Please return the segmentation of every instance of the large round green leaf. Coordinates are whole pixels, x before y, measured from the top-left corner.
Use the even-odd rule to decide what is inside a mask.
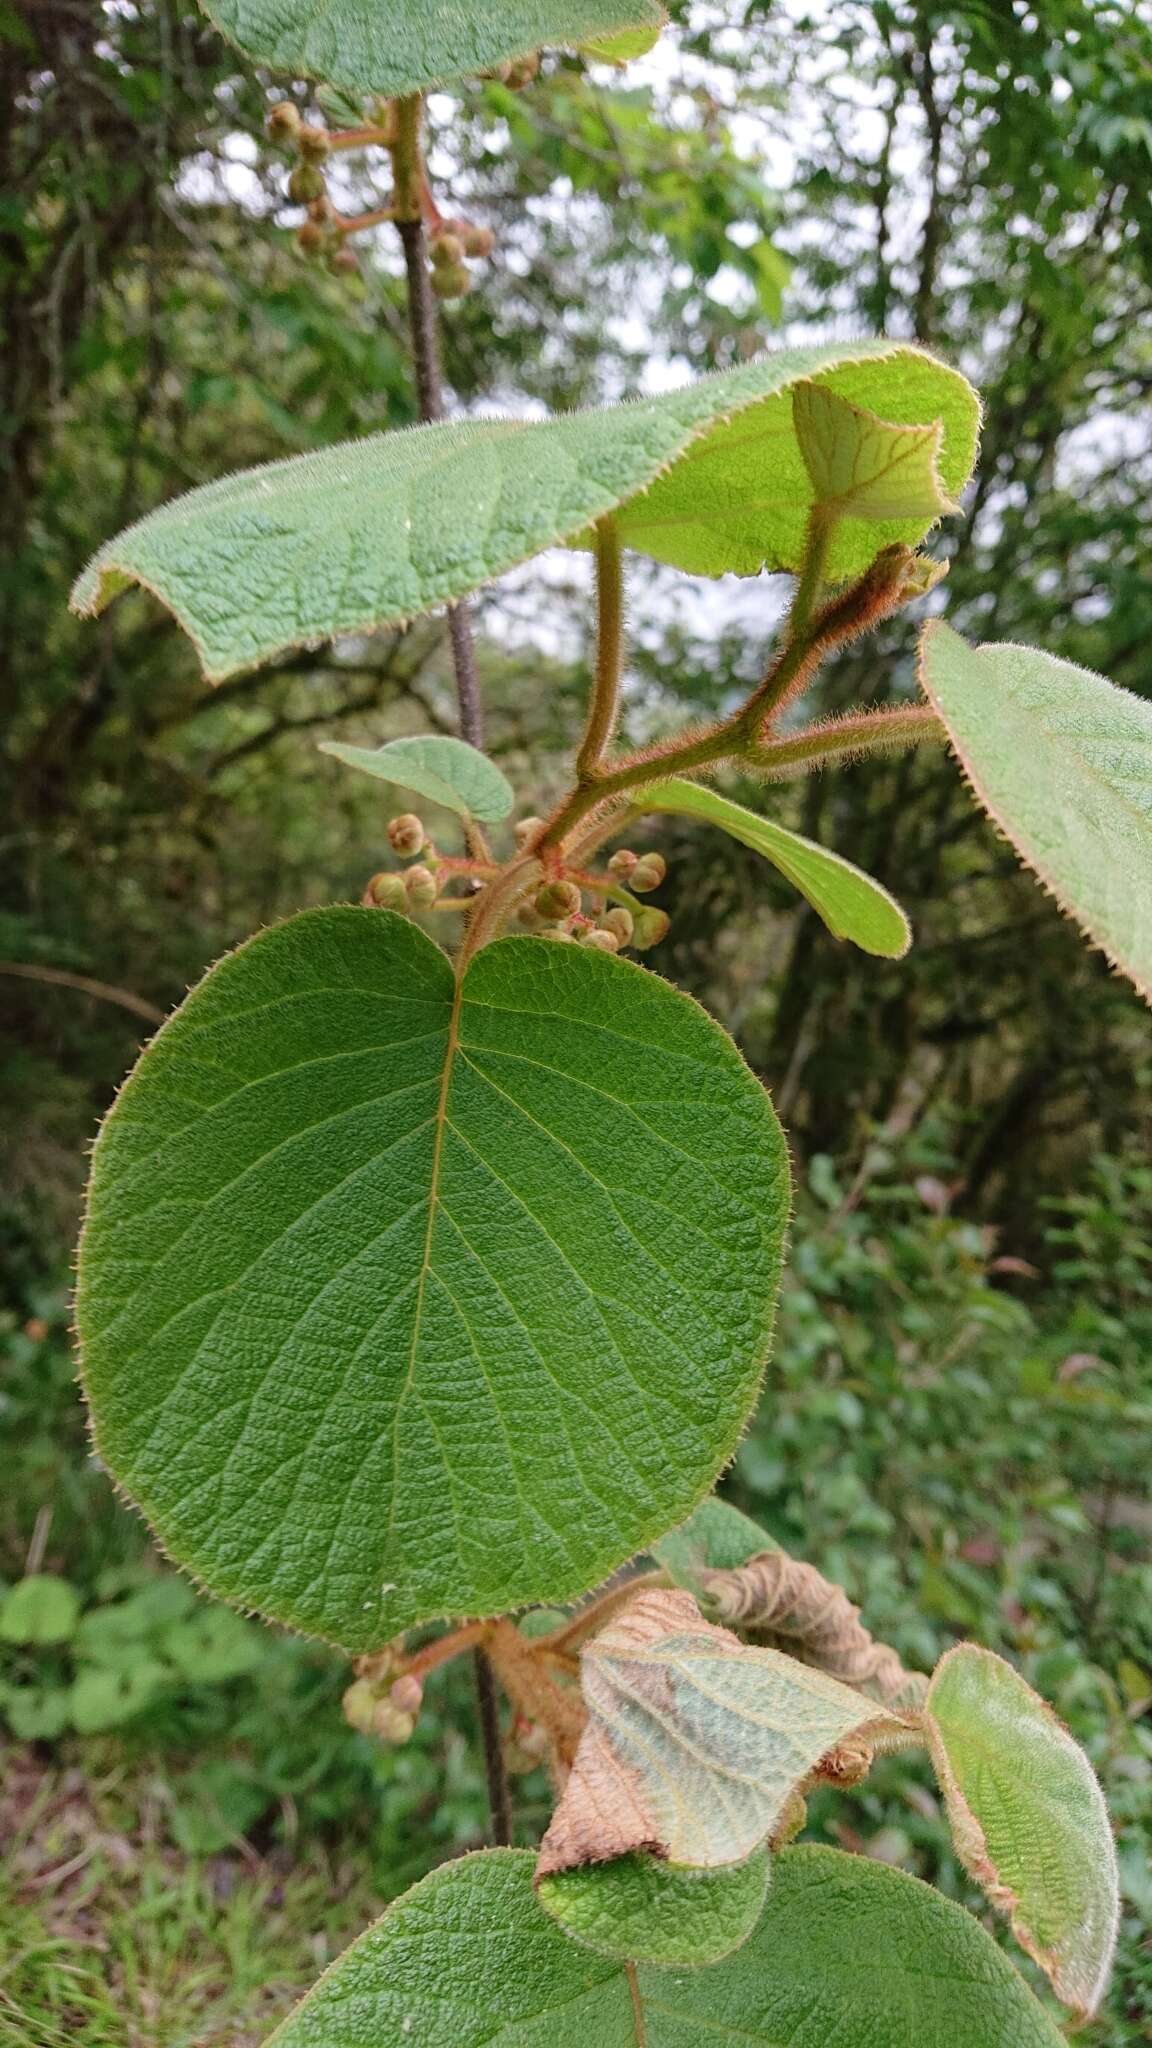
[[[276,71],[316,78],[354,92],[396,97],[477,74],[549,46],[607,45],[619,30],[647,31],[634,42],[620,45],[625,54],[649,46],[666,16],[655,0],[483,0],[469,6],[458,0],[326,0],[201,0],[212,21],[245,53]]]
[[[726,2042],[760,2048],[1060,2048],[1061,2036],[1037,2000],[975,1919],[916,1880],[877,1863],[826,1849],[800,1847],[776,1858],[765,1911],[750,1938],[729,1958],[705,1970],[638,1966],[631,1985],[626,1967],[572,1942],[541,1910],[533,1897],[531,1852],[491,1851],[445,1866],[414,1888],[350,1948],[272,2036],[267,2048],[491,2048],[719,2048]]]
[[[691,1509],[737,1444],[766,1353],[789,1195],[784,1143],[767,1097],[723,1032],[689,999],[634,963],[540,939],[504,939],[477,955],[459,993],[448,958],[415,926],[388,913],[346,908],[308,912],[260,935],[213,970],[146,1050],[99,1136],[80,1260],[77,1319],[99,1453],[174,1555],[217,1593],[358,1651],[419,1620],[565,1599],[593,1583]]]
[[[1006,643],[974,648],[941,620],[926,626],[921,647],[921,679],[926,693],[944,723],[977,798],[1060,905],[1148,999],[1152,1000],[1152,705],[1094,673],[1035,649]]]
[[[793,391],[807,379],[893,423],[941,423],[934,458],[943,487],[955,498],[972,470],[978,420],[976,395],[959,374],[906,343],[865,341],[786,350],[655,399],[541,421],[472,419],[380,434],[222,479],[167,504],[103,546],[72,592],[75,609],[94,615],[134,580],[157,594],[189,633],[212,680],[266,661],[288,648],[404,620],[463,596],[548,547],[585,537],[589,525],[615,511],[624,543],[674,567],[712,575],[798,568],[815,491],[793,417]],[[884,544],[919,541],[938,515],[932,510],[894,516],[871,505],[847,512],[835,528],[826,572],[833,580],[861,573]]]

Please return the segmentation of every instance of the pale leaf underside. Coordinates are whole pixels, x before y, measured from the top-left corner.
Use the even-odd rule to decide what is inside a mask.
[[[540,1876],[645,1850],[692,1867],[713,1868],[741,1862],[771,1834],[818,1763],[850,1737],[866,1746],[872,1734],[897,1730],[899,1721],[862,1695],[774,1650],[745,1647],[731,1634],[704,1621],[690,1593],[656,1589],[638,1593],[586,1647],[582,1659],[582,1686],[589,1717],[570,1776],[541,1848]]]
[[[1148,999],[1152,1000],[1152,704],[1071,663],[1031,648],[1006,643],[973,648],[941,620],[927,625],[922,640],[920,681],[943,722],[977,799],[1067,914]]]
[[[463,596],[554,544],[586,541],[592,524],[614,512],[624,544],[677,568],[712,575],[798,567],[814,495],[794,429],[791,395],[808,378],[897,422],[942,421],[941,473],[952,494],[964,485],[974,458],[978,409],[972,389],[958,374],[906,343],[863,341],[784,351],[655,399],[543,420],[466,420],[377,435],[219,480],[169,503],[104,545],[72,592],[75,609],[93,615],[135,581],[165,602],[196,643],[207,675],[215,681],[299,646],[406,620]],[[827,570],[832,579],[860,573],[885,543],[919,541],[932,515],[896,519],[844,518],[837,526]]]
[[[656,0],[487,0],[469,6],[466,0],[326,0],[201,0],[206,12],[229,39],[256,61],[281,72],[314,78],[350,91],[394,97],[472,77],[550,45],[571,48],[613,40],[619,31],[647,31],[636,47],[646,47],[666,17]]]
[[[1082,2017],[1096,2012],[1108,1981],[1119,1917],[1119,1884],[1112,1832],[1102,1793],[1089,1761],[1049,1707],[1004,1659],[974,1645],[962,1643],[943,1657],[929,1688],[925,1721],[959,1856],[996,1906],[1008,1916],[1017,1939],[1048,1974],[1058,1995]]]
[[[347,765],[378,779],[410,791],[461,816],[487,823],[500,823],[514,806],[514,792],[504,773],[480,750],[449,735],[431,734],[400,738],[372,750],[339,742],[323,742],[319,750]]]

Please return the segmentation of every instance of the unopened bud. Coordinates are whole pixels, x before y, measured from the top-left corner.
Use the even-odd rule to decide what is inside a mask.
[[[322,173],[314,164],[302,163],[289,176],[287,188],[289,198],[293,203],[303,205],[321,197],[325,191],[325,181]]]
[[[371,1732],[384,1742],[397,1746],[405,1744],[411,1737],[415,1728],[415,1717],[411,1714],[400,1711],[387,1699],[377,1702],[371,1725]]]
[[[324,228],[314,220],[308,220],[297,230],[296,239],[298,247],[308,256],[317,256],[323,249],[327,239]]]
[[[578,943],[590,949],[613,954],[619,951],[620,942],[614,933],[607,929],[586,927],[578,933]]]
[[[313,124],[302,124],[298,130],[297,139],[301,153],[306,162],[321,163],[331,155],[331,142],[325,129]]]
[[[490,227],[467,223],[461,227],[461,237],[465,254],[471,258],[486,259],[492,255],[495,245],[495,233]]]
[[[343,245],[335,249],[329,258],[328,266],[333,274],[342,275],[358,274],[360,266],[356,253],[349,246]]]
[[[301,128],[301,116],[298,108],[293,102],[280,102],[271,109],[267,118],[267,127],[270,135],[277,139],[286,140],[295,137]]]
[[[535,909],[541,917],[550,920],[557,920],[579,913],[581,906],[581,892],[576,884],[565,879],[544,883],[535,897]]]
[[[662,941],[670,928],[670,919],[665,912],[654,907],[646,906],[635,915],[631,945],[637,951],[647,951]]]
[[[342,1705],[345,1718],[352,1727],[364,1733],[372,1733],[373,1721],[378,1702],[378,1696],[372,1684],[363,1678],[353,1683],[343,1694]]]
[[[404,1673],[394,1682],[390,1689],[389,1698],[392,1705],[401,1713],[415,1715],[419,1712],[423,1696],[423,1687],[420,1678],[411,1673]]]
[[[655,852],[649,852],[640,857],[631,871],[628,885],[635,893],[646,893],[658,887],[666,877],[667,864],[663,856]]]
[[[439,298],[447,300],[466,296],[473,286],[471,276],[464,264],[455,264],[450,266],[434,267],[431,279],[432,290]]]
[[[615,936],[620,947],[628,946],[632,939],[634,927],[634,918],[626,907],[612,907],[605,913],[600,922],[603,930],[610,932]]]
[[[554,941],[573,942],[574,934],[564,926],[550,925],[540,932],[540,936],[545,939]]]
[[[529,846],[544,827],[545,821],[537,816],[531,815],[518,821],[514,827],[514,836],[517,847],[522,850]]]
[[[426,866],[418,864],[408,869],[403,879],[410,905],[415,908],[427,908],[434,904],[439,893],[438,883],[434,875]]]
[[[421,819],[416,814],[401,814],[391,819],[387,828],[388,837],[393,850],[402,857],[411,857],[421,853],[426,843],[425,829]]]
[[[384,871],[372,877],[365,892],[365,898],[377,907],[400,911],[406,910],[408,906],[408,896],[403,876],[394,872]]]
[[[437,235],[431,246],[431,259],[434,266],[441,267],[461,264],[465,253],[464,241],[456,234],[446,230]]]
[[[607,863],[608,869],[622,882],[627,883],[640,858],[633,850],[621,848],[612,854]]]
[[[532,903],[524,902],[519,905],[515,914],[515,919],[521,928],[532,933],[540,933],[546,921],[542,919]]]

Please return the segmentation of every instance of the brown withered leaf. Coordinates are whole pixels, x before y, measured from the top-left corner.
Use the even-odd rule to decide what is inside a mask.
[[[747,1647],[727,1630],[704,1621],[690,1593],[656,1588],[639,1593],[583,1651],[582,1682],[589,1718],[567,1784],[542,1846],[537,1877],[643,1850],[693,1868],[714,1868],[741,1862],[774,1833],[795,1794],[831,1754],[837,1771],[848,1754],[861,1761],[860,1747],[899,1739],[910,1724],[851,1689],[773,1649]]]
[[[812,1565],[792,1559],[783,1551],[765,1551],[737,1570],[700,1572],[700,1589],[723,1623],[773,1638],[792,1655],[897,1710],[909,1711],[923,1704],[928,1679],[904,1668],[895,1650],[873,1638],[859,1618],[859,1611],[840,1586],[825,1578]]]

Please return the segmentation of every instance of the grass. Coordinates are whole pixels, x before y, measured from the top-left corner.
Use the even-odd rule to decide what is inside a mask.
[[[251,1849],[192,1860],[170,1845],[165,1824],[166,1787],[162,1779],[117,1767],[96,1774],[74,1767],[43,1770],[29,1747],[9,1752],[0,1781],[0,1826],[9,1845],[0,1903],[0,2039],[12,2048],[175,2048],[254,2048],[335,1955],[381,1910],[383,1902],[351,1859],[342,1867],[309,1847],[305,1859],[283,1849],[262,1857]]]

